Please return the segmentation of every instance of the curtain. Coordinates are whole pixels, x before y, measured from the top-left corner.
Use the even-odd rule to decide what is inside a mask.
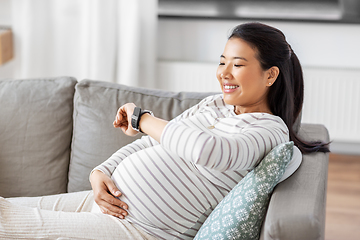
[[[156,61],[157,9],[157,0],[26,0],[12,0],[12,24],[15,40],[15,67],[14,74],[16,78],[30,78],[64,76],[73,76],[79,80],[90,79],[115,82],[132,86],[155,87]]]

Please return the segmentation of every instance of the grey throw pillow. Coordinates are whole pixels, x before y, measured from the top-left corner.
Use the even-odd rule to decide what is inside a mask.
[[[272,149],[265,158],[261,161],[259,165],[245,176],[228,194],[218,205],[208,217],[198,232],[194,239],[199,240],[211,239],[212,240],[220,239],[243,240],[254,240],[259,238],[262,223],[265,215],[272,191],[283,175],[288,164],[292,158],[293,152],[293,142],[287,142],[279,145]]]
[[[16,80],[6,80],[0,81],[0,179],[0,196],[6,197],[47,195],[66,192],[72,130],[73,97],[77,81],[70,77],[57,77],[59,78]]]

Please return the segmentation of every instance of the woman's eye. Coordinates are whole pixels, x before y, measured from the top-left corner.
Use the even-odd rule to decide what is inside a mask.
[[[220,61],[219,65],[225,65],[225,63],[221,63]]]
[[[244,65],[240,65],[234,64],[235,67],[240,67]]]

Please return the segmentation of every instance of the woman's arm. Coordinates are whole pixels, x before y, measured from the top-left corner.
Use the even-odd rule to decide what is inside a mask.
[[[168,123],[169,122],[159,118],[157,118],[149,114],[144,114],[141,118],[139,124],[139,126],[142,131],[150,136],[160,143],[160,139],[163,131],[165,127]]]
[[[153,116],[149,114],[143,114],[140,119],[139,126],[140,130],[150,136],[158,142],[160,142],[160,138],[163,130],[168,122],[162,119]],[[132,128],[131,123],[131,118],[133,114],[134,110],[136,106],[134,103],[128,103],[119,108],[119,109],[114,122],[114,127],[119,128],[128,136],[135,136],[139,132]]]
[[[170,151],[175,153],[182,158],[186,160],[202,166],[220,171],[237,170],[252,170],[264,156],[274,147],[279,144],[288,140],[288,135],[286,126],[277,123],[271,120],[260,119],[247,125],[246,129],[225,137],[211,134],[176,123],[169,123],[165,128],[161,138],[161,144]],[[226,127],[221,130],[227,131]],[[237,128],[237,125],[232,126]]]
[[[152,116],[149,114],[143,114],[140,120],[139,126],[142,131],[147,134],[160,143],[161,136],[164,129],[168,122],[168,121]],[[133,113],[136,106],[134,103],[128,103],[119,108],[114,123],[114,127],[121,128],[123,132],[127,135],[131,136],[135,136],[138,132],[131,127],[131,117]],[[212,101],[218,95],[212,95],[214,96],[209,96],[200,101],[199,103],[190,108],[186,110],[181,114],[172,120],[171,122],[176,122],[194,115],[201,107],[207,103]]]

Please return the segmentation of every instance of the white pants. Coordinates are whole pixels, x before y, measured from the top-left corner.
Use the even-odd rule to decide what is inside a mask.
[[[92,190],[83,192],[71,193],[40,197],[32,197],[10,198],[5,199],[0,197],[0,239],[119,239],[124,240],[129,239],[138,239],[155,240],[156,238],[137,228],[127,221],[108,215],[100,213],[90,213],[94,202]]]

